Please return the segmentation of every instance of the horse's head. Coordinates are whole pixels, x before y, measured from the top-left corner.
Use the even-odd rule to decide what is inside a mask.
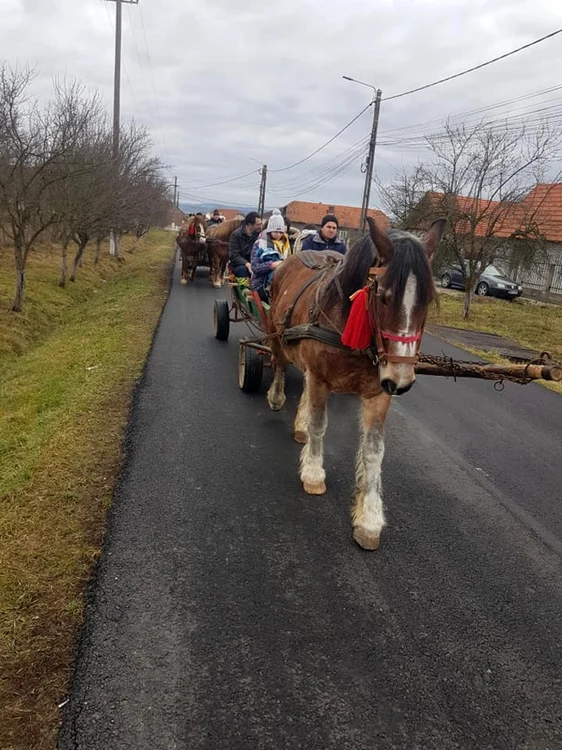
[[[204,217],[198,214],[192,218],[188,224],[187,233],[190,239],[195,242],[205,243],[207,239],[206,234],[206,223]]]
[[[428,307],[436,293],[430,265],[430,261],[441,239],[446,221],[441,219],[433,223],[423,241],[409,232],[392,229],[387,235],[382,232],[372,218],[368,217],[370,236],[376,251],[375,266],[369,269],[368,294],[368,305],[371,330],[378,354],[379,377],[383,390],[392,395],[399,395],[408,391],[415,381],[415,370]]]

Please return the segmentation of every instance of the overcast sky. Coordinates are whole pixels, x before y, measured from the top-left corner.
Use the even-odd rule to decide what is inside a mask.
[[[364,179],[360,167],[371,125],[372,107],[326,149],[296,168],[278,172],[318,148],[371,101],[370,89],[341,79],[344,74],[379,86],[383,92],[376,163],[377,176],[386,181],[400,168],[423,156],[422,146],[403,141],[406,135],[435,131],[436,123],[409,130],[395,130],[512,99],[562,84],[562,34],[482,70],[422,92],[387,102],[383,98],[438,79],[513,49],[562,26],[561,0],[268,0],[139,0],[138,5],[123,5],[122,117],[148,126],[153,134],[155,151],[169,167],[170,180],[177,174],[182,202],[193,202],[203,196],[220,205],[258,203],[259,163],[267,163],[270,170],[266,205],[283,205],[293,198],[360,206]],[[46,97],[56,74],[74,77],[100,92],[110,111],[112,103],[115,3],[104,0],[1,0],[0,53],[6,62],[36,65],[40,73],[34,87]],[[562,104],[562,89],[485,113],[495,117]],[[223,185],[212,184],[252,171],[256,173]],[[378,206],[378,196],[373,189],[371,205]]]

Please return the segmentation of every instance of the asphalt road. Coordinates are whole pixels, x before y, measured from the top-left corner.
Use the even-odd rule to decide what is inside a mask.
[[[378,552],[364,552],[352,542],[349,515],[355,453],[357,405],[351,397],[331,397],[326,452],[328,492],[323,498],[304,495],[297,476],[299,447],[290,439],[300,376],[290,375],[287,408],[276,415],[268,410],[264,396],[246,396],[237,388],[237,340],[245,328],[233,326],[228,344],[215,341],[211,334],[213,300],[226,294],[212,289],[203,272],[190,288],[180,287],[178,267],[134,408],[126,464],[111,515],[106,544],[88,608],[88,621],[80,644],[70,700],[64,710],[59,750],[248,750],[259,749],[378,750],[557,750],[562,748],[562,398],[538,386],[508,386],[499,394],[489,382],[421,377],[412,391],[394,403],[388,420],[383,482],[388,525]],[[423,350],[467,355],[426,336]]]

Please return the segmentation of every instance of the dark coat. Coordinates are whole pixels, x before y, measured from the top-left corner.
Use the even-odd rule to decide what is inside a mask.
[[[253,245],[259,235],[259,230],[250,235],[246,232],[246,227],[242,225],[231,234],[229,242],[229,259],[232,266],[240,266],[250,262],[251,258],[251,253]]]
[[[320,232],[315,233],[317,234],[306,236],[302,243],[301,250],[313,250],[322,251],[331,250],[345,255],[346,250],[346,244],[341,240],[337,236],[331,240],[327,241],[321,236]]]

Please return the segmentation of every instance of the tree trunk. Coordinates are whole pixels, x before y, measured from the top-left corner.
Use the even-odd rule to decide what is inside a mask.
[[[67,272],[67,260],[68,240],[64,240],[62,248],[62,252],[61,273],[59,281],[59,287],[64,288],[66,284]]]
[[[120,260],[120,235],[117,231],[112,231],[112,238],[110,236],[110,252],[114,258],[118,261]],[[113,253],[111,250],[112,239],[113,237]]]
[[[73,260],[71,273],[69,279],[70,281],[74,282],[76,276],[78,265],[81,259],[87,244],[87,239],[82,239],[79,244],[77,252]]]
[[[462,318],[465,320],[469,318],[472,298],[472,292],[470,286],[465,293],[463,305],[463,309]]]
[[[22,238],[15,234],[14,246],[15,254],[16,276],[16,282],[14,302],[12,307],[12,311],[17,312],[21,312],[25,293],[25,267],[27,255]]]
[[[102,241],[99,237],[98,239],[97,237],[96,242],[94,260],[94,264],[97,264],[99,260],[101,252],[101,245]]]

